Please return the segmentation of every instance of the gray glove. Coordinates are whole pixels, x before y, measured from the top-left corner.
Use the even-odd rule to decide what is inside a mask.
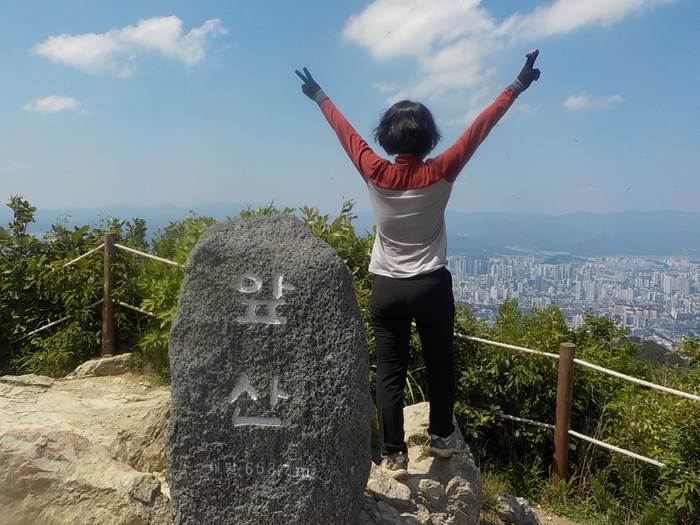
[[[522,69],[517,78],[510,87],[518,95],[529,87],[532,82],[540,78],[541,73],[539,69],[533,69],[534,64],[540,50],[535,49],[526,55],[527,59],[525,65]]]
[[[326,98],[328,98],[319,85],[313,78],[307,68],[303,68],[304,73],[302,74],[299,70],[295,70],[296,75],[303,81],[302,90],[304,94],[320,105]]]

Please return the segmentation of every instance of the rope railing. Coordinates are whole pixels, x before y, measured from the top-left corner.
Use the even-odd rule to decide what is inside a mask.
[[[532,425],[551,430],[554,430],[555,425],[551,424],[523,418],[518,417],[502,413],[497,415],[502,418],[513,421]]]
[[[616,446],[607,443],[569,429],[568,433],[573,436],[598,446],[618,453],[630,457],[656,466],[662,468],[666,467],[665,463],[641,455]]]
[[[502,348],[515,350],[520,352],[543,356],[554,359],[559,359],[559,355],[557,354],[539,351],[519,346],[493,341],[472,336],[468,336],[458,333],[453,334],[459,338]]]
[[[184,268],[183,264],[164,258],[153,255],[118,243],[114,243],[115,247],[122,250],[147,258],[163,263],[177,267]],[[72,265],[83,259],[104,248],[105,244],[101,243],[87,252],[71,260],[50,271],[53,272]]]
[[[644,456],[591,437],[573,430],[567,432],[572,436],[600,447],[655,466],[662,468],[666,467],[666,464],[657,460]],[[551,424],[505,414],[498,414],[498,416],[504,419],[513,421],[551,430],[555,430],[555,425]]]
[[[597,371],[635,384],[695,401],[700,401],[700,396],[660,385],[596,365],[570,355],[569,363],[592,369]],[[659,467],[664,468],[666,464],[658,460],[644,456],[570,429],[567,416],[564,429],[564,436],[569,435],[619,454]],[[476,337],[455,333],[458,338],[492,346],[508,349],[530,354],[538,355],[559,360],[561,365],[560,355],[556,354],[538,351],[523,347],[498,342]],[[555,431],[557,434],[557,426],[551,424],[505,414],[499,414],[500,418],[531,425]],[[557,412],[559,409],[559,396],[557,402]]]
[[[581,366],[595,370],[614,377],[662,392],[667,393],[695,401],[700,401],[700,396],[657,384],[631,376],[576,358],[573,363]],[[540,355],[558,360],[560,355],[556,354],[538,351],[519,346],[502,343],[476,337],[455,333],[456,337],[492,346],[509,349],[531,354]]]
[[[68,320],[74,316],[72,315],[67,315],[55,321],[49,323],[41,327],[23,335],[20,337],[11,341],[10,340],[10,344],[14,344],[30,337],[47,329],[57,325]],[[104,299],[100,299],[91,304],[86,306],[85,308],[90,308],[95,306],[101,303]]]
[[[574,359],[575,364],[595,370],[608,375],[615,377],[662,392],[682,397],[696,401],[700,401],[700,396],[660,385],[612,370],[594,364],[580,359]]]
[[[27,333],[16,339],[10,341],[10,344],[14,344],[30,337],[45,330],[68,320],[74,316],[72,315],[68,315],[49,323],[37,329]],[[116,304],[136,312],[156,318],[159,315],[121,301],[114,301]],[[90,308],[103,302],[103,298],[87,306],[84,308]]]
[[[147,258],[163,263],[171,265],[177,267],[184,268],[184,265],[168,259],[163,258],[132,248],[122,245],[118,243],[115,243],[114,246],[119,249]]]
[[[57,268],[53,269],[52,272],[72,265],[94,253],[98,251],[104,247],[104,243],[101,244],[93,248],[87,252],[71,260]]]
[[[148,311],[121,301],[114,301],[121,306],[131,310],[143,314],[153,317],[158,317],[157,314]]]
[[[72,265],[100,250],[105,249],[106,252],[113,252],[114,247],[125,251],[163,263],[182,268],[184,265],[176,262],[140,251],[114,242],[114,234],[107,234],[104,242],[82,254],[59,266],[51,270],[50,273],[54,272]],[[10,341],[10,344],[15,344],[52,327],[62,323],[72,318],[72,315],[67,315],[30,332],[24,334],[20,337]],[[141,308],[124,302],[112,299],[109,304],[116,304],[136,312],[153,317],[158,315]],[[90,308],[105,301],[103,298],[85,307]],[[109,279],[111,281],[111,261],[110,264],[106,264],[106,272],[110,272]],[[103,354],[111,355],[112,353],[103,351]],[[113,325],[113,318],[109,324]],[[104,279],[108,279],[107,273]],[[103,311],[103,322],[105,315]],[[113,340],[113,336],[108,339]]]

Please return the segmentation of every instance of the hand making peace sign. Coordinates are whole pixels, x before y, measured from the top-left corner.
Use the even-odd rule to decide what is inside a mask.
[[[306,67],[303,68],[304,73],[302,73],[298,70],[295,70],[296,75],[303,81],[302,90],[304,94],[319,104],[327,97],[317,82],[315,81]]]

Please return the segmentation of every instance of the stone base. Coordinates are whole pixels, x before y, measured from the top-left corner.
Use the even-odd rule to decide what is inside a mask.
[[[454,456],[450,459],[439,459],[429,455],[429,437],[427,432],[429,411],[429,403],[421,403],[404,408],[406,438],[409,445],[409,477],[401,482],[391,479],[374,464],[372,468],[365,496],[365,506],[360,518],[359,524],[401,525],[406,524],[435,525],[474,525],[478,523],[481,504],[481,489],[480,474],[470,452]]]

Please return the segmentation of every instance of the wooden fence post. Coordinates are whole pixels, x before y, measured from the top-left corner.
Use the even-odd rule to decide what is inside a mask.
[[[113,276],[112,267],[115,256],[115,245],[116,233],[106,233],[104,240],[103,265],[104,278],[103,299],[102,316],[101,349],[101,357],[114,356],[114,345],[115,341],[114,326],[114,305],[112,296],[113,284]]]
[[[553,482],[557,483],[568,478],[568,458],[569,436],[574,375],[575,344],[569,343],[561,343],[559,354],[556,407],[556,414],[554,434],[554,443]]]

